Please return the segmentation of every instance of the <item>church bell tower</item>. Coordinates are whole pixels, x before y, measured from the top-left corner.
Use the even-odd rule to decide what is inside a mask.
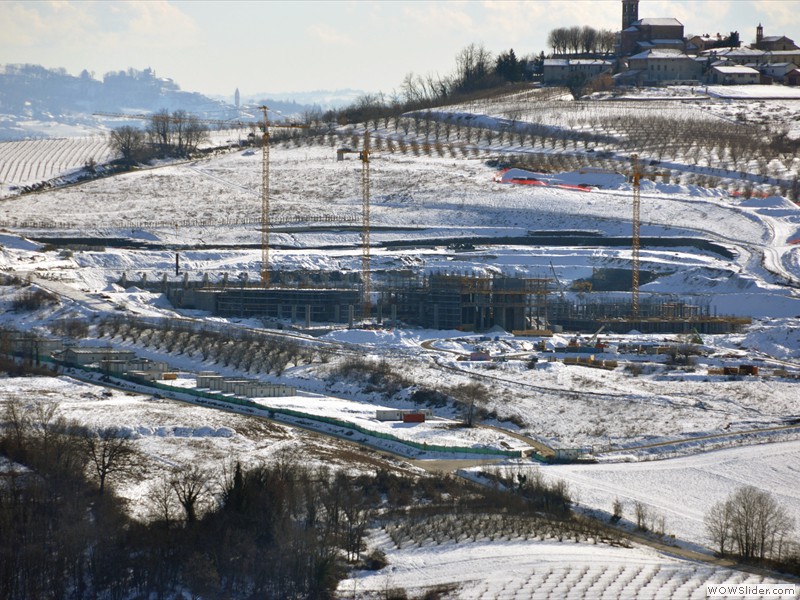
[[[622,0],[622,30],[624,30],[631,26],[632,23],[639,20],[638,13],[638,8],[639,0]]]

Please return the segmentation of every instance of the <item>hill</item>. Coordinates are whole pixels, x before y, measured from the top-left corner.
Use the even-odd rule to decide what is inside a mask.
[[[575,511],[607,522],[613,500],[620,497],[625,511],[617,533],[631,532],[634,506],[644,506],[663,533],[652,538],[676,546],[667,554],[611,546],[591,527],[563,537],[549,524],[492,514],[492,502],[468,507],[449,489],[419,503],[419,513],[393,512],[397,492],[385,487],[371,497],[387,519],[372,519],[364,548],[389,560],[389,567],[370,572],[354,568],[340,586],[339,597],[385,597],[395,584],[420,595],[444,585],[443,597],[567,596],[572,588],[588,597],[702,597],[704,583],[777,581],[675,558],[690,549],[712,563],[701,514],[737,486],[751,484],[771,490],[794,517],[800,516],[800,496],[792,483],[798,456],[797,387],[800,374],[800,210],[793,200],[797,155],[772,143],[771,126],[791,123],[796,108],[790,101],[669,96],[656,89],[645,97],[575,102],[534,88],[456,105],[276,137],[270,151],[271,270],[296,274],[299,290],[359,275],[363,262],[360,227],[362,164],[354,153],[337,160],[337,148],[359,149],[366,128],[374,146],[370,164],[373,290],[398,291],[391,278],[402,273],[533,277],[559,280],[552,292],[582,306],[609,299],[628,300],[629,288],[595,290],[573,284],[630,267],[631,153],[642,167],[642,269],[652,276],[642,286],[643,296],[670,303],[686,299],[714,314],[733,314],[754,320],[740,331],[697,338],[665,333],[599,333],[592,354],[609,368],[594,368],[567,359],[573,332],[545,336],[429,329],[371,322],[365,327],[305,322],[302,307],[277,318],[226,317],[170,305],[160,286],[225,285],[238,288],[260,276],[262,154],[258,148],[231,148],[187,161],[147,165],[122,175],[30,194],[4,187],[0,206],[3,325],[13,329],[69,335],[84,345],[118,347],[169,365],[177,379],[159,381],[158,397],[144,384],[103,395],[104,374],[75,371],[57,380],[9,381],[4,395],[59,399],[58,413],[91,426],[120,426],[152,464],[152,473],[115,484],[135,518],[146,519],[145,490],[174,463],[212,465],[225,457],[285,465],[281,447],[303,463],[368,472],[399,469],[413,474],[421,491],[429,478],[422,470],[455,470],[501,495],[523,481],[569,481]],[[256,379],[297,389],[293,396],[257,399],[247,410],[197,402],[185,392],[206,369],[232,379]],[[542,465],[530,457],[500,458],[506,450],[542,447],[606,464]],[[486,390],[479,427],[462,427],[464,405],[456,394],[473,383]],[[427,423],[379,423],[375,410],[424,408],[434,413]],[[328,449],[299,428],[340,438]],[[452,449],[471,448],[470,462]],[[214,548],[198,551],[210,563]]]

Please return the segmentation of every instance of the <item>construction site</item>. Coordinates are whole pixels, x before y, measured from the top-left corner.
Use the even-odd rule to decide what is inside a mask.
[[[346,154],[356,154],[360,163],[361,220],[360,226],[361,272],[283,271],[270,269],[270,129],[302,126],[269,123],[264,105],[261,129],[261,266],[259,282],[240,278],[232,283],[226,275],[212,282],[206,273],[200,281],[177,273],[174,279],[165,275],[160,281],[135,281],[140,287],[165,293],[175,308],[199,309],[224,317],[272,319],[307,328],[327,323],[352,327],[383,325],[479,331],[497,328],[523,335],[541,335],[556,331],[594,332],[601,326],[610,332],[625,333],[634,330],[644,333],[731,333],[750,323],[750,319],[712,314],[709,306],[674,298],[650,295],[640,303],[640,169],[637,155],[631,155],[629,178],[632,185],[631,243],[630,288],[617,287],[618,294],[594,293],[581,288],[581,293],[567,296],[554,271],[554,278],[477,274],[473,272],[432,272],[421,269],[384,270],[373,273],[371,262],[370,183],[371,148],[369,131],[348,138],[348,146],[336,149],[337,162],[343,160]],[[123,277],[121,285],[130,283]]]

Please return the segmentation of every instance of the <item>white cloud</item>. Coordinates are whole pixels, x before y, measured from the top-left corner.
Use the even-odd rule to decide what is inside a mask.
[[[317,23],[307,27],[307,33],[312,37],[328,45],[343,46],[354,46],[356,45],[352,38],[340,31],[326,24]]]
[[[765,35],[782,35],[786,34],[793,39],[800,34],[797,30],[800,28],[800,2],[776,1],[768,2],[763,1],[759,2],[753,2],[756,13],[765,17],[763,20],[765,29],[769,23],[775,31],[769,31],[765,30]]]
[[[454,2],[428,2],[412,3],[403,7],[403,14],[410,19],[416,29],[423,31],[445,31],[476,32],[476,27],[474,20],[468,11],[469,3],[452,1]]]
[[[164,0],[147,1],[73,2],[59,1],[27,3],[23,2],[0,3],[0,32],[3,38],[2,44],[11,46],[41,48],[69,48],[69,53],[77,53],[81,51],[108,52],[114,49],[138,50],[142,48],[182,48],[197,42],[200,38],[197,24],[176,6]]]

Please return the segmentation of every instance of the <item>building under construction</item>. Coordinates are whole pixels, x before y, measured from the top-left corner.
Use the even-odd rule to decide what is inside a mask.
[[[694,304],[673,298],[655,296],[642,300],[635,318],[629,301],[617,295],[612,298],[605,294],[588,294],[576,301],[558,293],[554,279],[447,273],[421,275],[408,271],[383,272],[375,285],[371,317],[379,323],[404,324],[425,328],[482,331],[497,327],[510,332],[534,334],[548,330],[592,332],[603,326],[610,332],[625,333],[635,330],[645,333],[732,333],[751,323],[749,318],[713,315],[709,304]],[[274,272],[274,284],[266,288],[240,281],[232,284],[226,280],[216,284],[185,279],[181,282],[163,280],[149,284],[144,280],[139,285],[165,292],[175,307],[198,309],[225,317],[272,318],[299,324],[326,323],[355,325],[363,315],[363,288],[358,274],[294,272]]]
[[[420,278],[408,273],[394,273],[380,291],[380,305],[389,308],[393,319],[427,328],[438,329],[454,329],[482,331],[496,326],[508,331],[518,331],[544,328],[546,321],[546,300],[552,284],[549,279],[449,274],[432,274]]]

